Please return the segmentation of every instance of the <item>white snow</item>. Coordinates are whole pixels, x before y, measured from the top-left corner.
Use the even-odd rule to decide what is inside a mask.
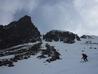
[[[90,44],[84,44],[86,43],[84,42],[89,40],[87,39],[82,39],[82,41],[77,41],[76,43],[72,44],[68,44],[60,42],[48,42],[49,44],[53,46],[55,46],[55,47],[61,55],[60,57],[63,59],[55,61],[54,61],[50,63],[42,63],[47,59],[41,59],[35,58],[38,56],[36,55],[37,56],[32,56],[28,59],[26,60],[22,60],[14,64],[16,65],[13,67],[0,67],[0,74],[98,74],[98,49],[98,45]],[[84,63],[81,62],[81,55],[83,49],[88,56],[88,62]],[[90,40],[93,42],[98,42],[98,37],[97,37],[93,39],[88,39]],[[89,47],[96,47],[97,49],[89,49]],[[47,42],[43,41],[44,44],[43,45],[42,44],[43,48],[45,48],[44,46]]]

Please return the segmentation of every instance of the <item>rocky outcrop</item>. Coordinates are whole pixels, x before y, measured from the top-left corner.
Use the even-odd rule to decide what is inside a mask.
[[[89,35],[82,35],[81,38],[86,39],[92,39],[93,37]]]
[[[13,67],[15,62],[19,62],[17,61],[22,60],[30,58],[30,56],[35,55],[40,51],[41,43],[36,43],[38,44],[34,44],[31,48],[27,49],[18,50],[14,51],[8,51],[1,54],[0,53],[0,57],[10,55],[15,55],[13,57],[0,59],[0,67],[3,66]]]
[[[26,16],[23,17],[17,21],[12,22],[9,24],[5,26],[2,26],[1,24],[0,29],[0,49],[8,48],[9,47],[19,44],[31,42],[35,42],[40,40],[40,33],[36,27],[34,25],[31,20],[31,17],[26,15]]]
[[[75,41],[75,39],[79,41],[80,41],[80,40],[79,36],[71,32],[65,31],[54,30],[47,32],[44,36],[43,34],[43,38],[45,41],[49,41],[50,42],[54,40],[55,41],[63,41],[65,43],[74,43]]]
[[[41,55],[36,58],[38,58],[42,59],[43,58],[47,58],[46,61],[46,62],[50,62],[49,63],[53,61],[55,61],[61,59],[60,56],[61,55],[54,46],[50,46],[47,42],[45,46],[47,48],[45,49],[41,49]]]

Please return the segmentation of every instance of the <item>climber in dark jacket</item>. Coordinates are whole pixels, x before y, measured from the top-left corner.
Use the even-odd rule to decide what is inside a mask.
[[[82,52],[82,56],[81,60],[82,58],[84,62],[87,62],[88,61],[87,56],[88,58],[87,54],[83,53]]]

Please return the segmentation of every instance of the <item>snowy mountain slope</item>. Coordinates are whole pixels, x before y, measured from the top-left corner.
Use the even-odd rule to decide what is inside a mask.
[[[68,44],[61,42],[47,42],[43,41],[42,48],[45,48],[45,44],[48,43],[53,46],[55,46],[55,47],[61,55],[61,59],[59,60],[54,61],[50,63],[46,62],[47,63],[44,63],[46,59],[40,59],[36,58],[36,57],[41,54],[40,53],[34,56],[32,56],[28,59],[19,61],[20,62],[15,63],[15,66],[13,67],[6,67],[4,66],[0,67],[0,74],[98,74],[98,57],[97,59],[98,55],[98,37],[94,37],[93,39],[81,39],[81,41],[77,41],[76,43],[72,44]],[[81,55],[83,49],[88,56],[88,62],[85,63],[81,62]],[[91,43],[87,43],[87,41],[91,41]]]

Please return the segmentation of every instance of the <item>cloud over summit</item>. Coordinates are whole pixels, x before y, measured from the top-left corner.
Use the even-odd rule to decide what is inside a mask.
[[[18,20],[21,17],[27,14],[28,16],[29,14],[32,18],[32,20],[39,29],[43,32],[44,32],[48,31],[52,29],[67,30],[77,33],[81,35],[82,34],[91,34],[98,35],[98,29],[97,31],[98,25],[98,14],[97,16],[98,10],[97,11],[98,7],[98,0],[0,0],[0,24],[4,24],[4,25],[9,23],[14,20]]]

